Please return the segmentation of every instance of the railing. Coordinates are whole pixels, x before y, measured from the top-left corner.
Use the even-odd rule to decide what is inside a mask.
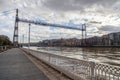
[[[120,80],[120,67],[116,67],[108,65],[95,63],[93,62],[86,61],[80,60],[75,59],[62,56],[56,55],[53,54],[40,52],[32,50],[24,49],[23,50],[27,52],[28,52],[32,55],[36,57],[46,63],[52,67],[56,69],[62,73],[63,73],[71,78],[71,79],[76,80]]]

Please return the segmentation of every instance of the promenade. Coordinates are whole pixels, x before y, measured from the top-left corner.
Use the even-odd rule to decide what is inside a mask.
[[[43,73],[43,72],[38,69],[25,55],[23,51],[17,48],[13,48],[13,49],[0,53],[0,80],[49,80]]]

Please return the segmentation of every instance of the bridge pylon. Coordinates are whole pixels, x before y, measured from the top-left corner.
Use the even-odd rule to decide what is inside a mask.
[[[14,32],[13,39],[13,43],[14,47],[18,47],[18,9],[16,9],[16,14],[15,21]]]

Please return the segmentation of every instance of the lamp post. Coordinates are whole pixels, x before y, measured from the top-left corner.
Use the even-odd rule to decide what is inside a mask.
[[[24,33],[22,36],[22,46],[24,46]]]
[[[30,48],[30,28],[31,24],[29,22],[29,28],[28,39],[28,48]]]

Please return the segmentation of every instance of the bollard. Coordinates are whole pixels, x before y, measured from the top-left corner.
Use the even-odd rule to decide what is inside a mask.
[[[1,51],[3,51],[3,46],[1,46]]]
[[[5,45],[4,47],[5,51],[7,49]]]
[[[0,47],[0,53],[1,51],[1,45]]]

